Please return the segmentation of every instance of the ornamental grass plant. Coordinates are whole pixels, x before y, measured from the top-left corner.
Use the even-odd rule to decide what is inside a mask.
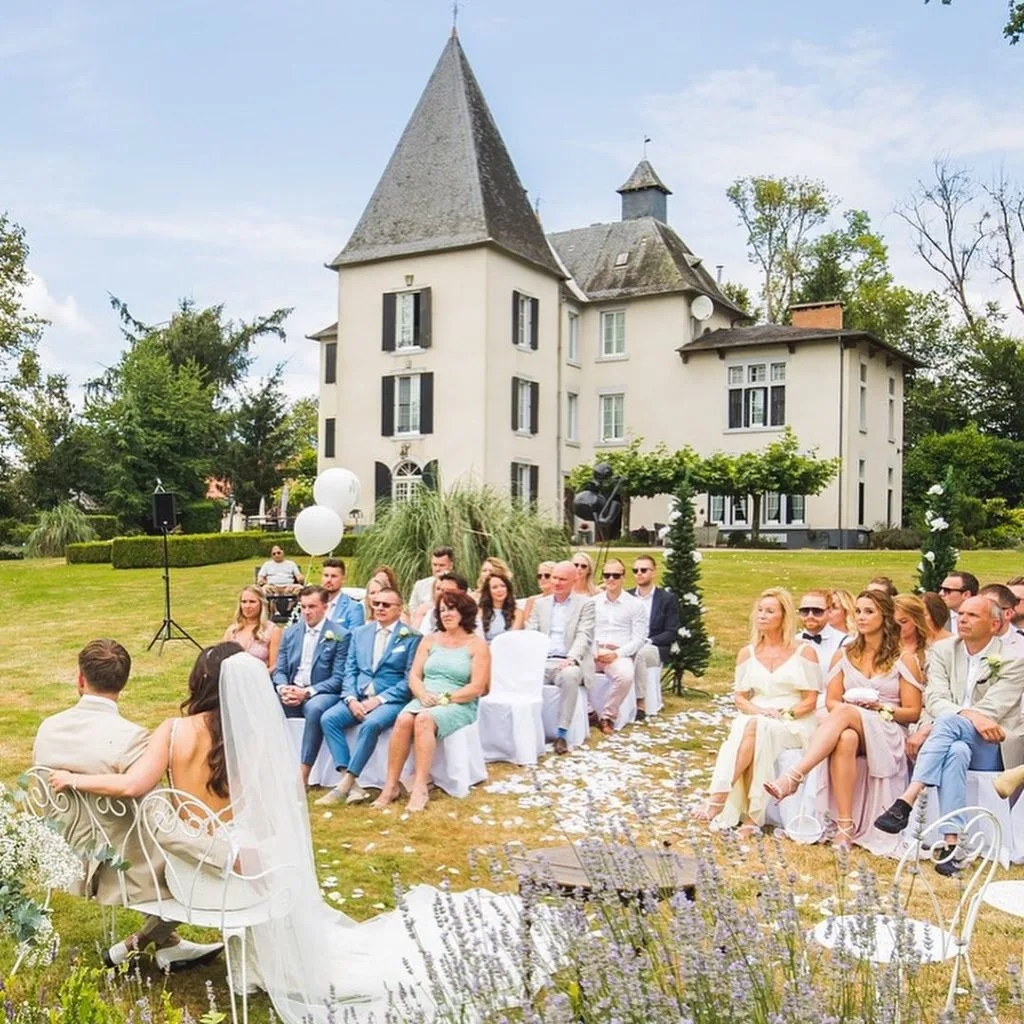
[[[27,538],[25,549],[25,556],[31,558],[64,556],[67,544],[91,541],[96,539],[96,531],[89,522],[87,516],[71,502],[66,502],[40,513],[38,525]]]

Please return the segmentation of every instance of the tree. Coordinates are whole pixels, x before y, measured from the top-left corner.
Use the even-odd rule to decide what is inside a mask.
[[[284,429],[295,442],[295,451],[283,468],[283,476],[289,488],[288,512],[296,512],[314,503],[313,486],[317,475],[318,461],[318,403],[315,397],[304,397],[295,401],[286,417]],[[280,506],[282,494],[280,490],[274,494],[276,503]]]
[[[822,182],[802,177],[750,177],[736,180],[727,190],[727,197],[739,214],[740,221],[747,231],[748,255],[751,263],[760,268],[763,280],[761,293],[768,322],[784,323],[798,281],[804,271],[810,252],[810,233],[826,221],[836,202]]]
[[[918,565],[918,592],[937,592],[946,576],[955,570],[959,552],[953,547],[952,538],[953,525],[957,519],[957,499],[953,469],[949,467],[941,484],[937,482],[928,488],[929,507],[925,514],[925,524],[927,532],[922,542],[922,558]]]
[[[669,527],[665,542],[665,567],[664,586],[679,600],[680,624],[677,637],[670,646],[667,664],[673,674],[673,689],[676,694],[682,693],[684,672],[688,671],[695,676],[702,677],[709,663],[711,642],[705,630],[700,564],[702,556],[695,546],[694,532],[693,487],[685,480],[676,490],[673,509],[669,515]]]
[[[749,289],[741,283],[726,281],[721,286],[722,293],[735,305],[750,316],[752,320],[759,321],[761,318],[762,310],[754,305]]]
[[[1024,35],[1024,0],[1008,0],[1008,14],[1007,21],[1003,28],[1003,34],[1009,41],[1011,45],[1017,44]],[[954,0],[941,0],[942,5],[948,6],[952,4]],[[924,0],[925,5],[931,0]]]
[[[1024,187],[1012,184],[1003,173],[992,184],[983,188],[994,208],[989,212],[995,225],[988,233],[985,253],[988,264],[998,279],[1009,287],[1014,297],[1016,309],[1024,316],[1024,225]],[[1021,6],[1021,17],[1024,18],[1024,2]]]

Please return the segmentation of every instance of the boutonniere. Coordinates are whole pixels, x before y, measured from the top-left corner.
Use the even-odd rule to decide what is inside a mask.
[[[987,679],[990,681],[995,681],[1003,662],[1002,658],[998,655],[989,655],[984,660],[989,669],[989,673]]]
[[[402,626],[398,632],[398,638],[405,638],[411,635],[411,630],[406,626]]]
[[[337,640],[337,636],[335,634],[332,630],[326,630],[323,635],[323,640],[331,642]]]

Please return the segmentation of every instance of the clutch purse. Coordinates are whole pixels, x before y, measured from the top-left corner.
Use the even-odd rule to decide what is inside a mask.
[[[845,702],[855,704],[872,704],[880,702],[880,693],[873,687],[864,686],[860,687],[853,687],[844,691],[843,698]]]

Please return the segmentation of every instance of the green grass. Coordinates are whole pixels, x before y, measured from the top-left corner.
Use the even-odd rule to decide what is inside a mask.
[[[55,559],[0,563],[0,589],[5,605],[6,627],[0,647],[0,778],[12,783],[31,762],[32,739],[40,720],[75,701],[76,654],[87,640],[111,635],[127,646],[134,660],[131,680],[122,699],[123,714],[150,727],[178,711],[195,651],[189,643],[169,643],[162,655],[145,649],[163,618],[163,591],[160,570],[118,571],[103,565],[67,565]],[[375,903],[393,907],[393,879],[396,874],[404,884],[438,883],[441,866],[455,886],[472,884],[468,858],[471,850],[507,843],[511,837],[536,846],[552,829],[541,815],[520,808],[513,796],[489,794],[478,788],[462,802],[438,794],[425,813],[402,820],[403,806],[386,816],[363,806],[341,810],[326,819],[319,808],[312,811],[314,843],[322,876],[336,875],[341,909],[358,919],[376,914]],[[756,594],[769,585],[786,585],[798,600],[802,589],[819,585],[841,586],[855,593],[875,574],[888,574],[905,590],[912,585],[917,552],[714,551],[706,553],[702,567],[709,628],[717,640],[704,686],[716,694],[729,692],[736,651],[747,641],[749,609]],[[218,640],[231,617],[239,588],[252,580],[253,562],[172,570],[172,615],[203,645]],[[1007,958],[1019,957],[1022,930],[1008,917],[984,911],[974,961],[988,981],[1000,981]],[[100,934],[98,910],[87,903],[57,896],[55,922],[64,939],[63,953],[49,975],[56,978],[74,949],[92,956]],[[223,1004],[227,1000],[221,964],[177,977],[171,983],[175,997],[201,1012],[205,1004],[204,981],[211,978]],[[983,581],[1004,580],[1022,571],[1022,557],[1005,552],[970,552],[961,563]],[[834,864],[827,848],[786,845],[795,869],[828,883]],[[689,757],[703,763],[714,756],[720,732],[666,749],[665,772],[671,774],[679,748],[691,750]],[[855,853],[855,860],[883,874],[891,871],[890,863]],[[253,1001],[254,1020],[267,1020],[266,1001]],[[506,766],[491,766],[492,780],[519,770]],[[695,704],[670,698],[666,714]],[[512,830],[502,824],[519,816],[524,820]],[[9,950],[0,946],[0,965],[7,963]],[[628,565],[639,549],[623,550]],[[365,892],[360,899],[350,895],[357,886]]]

